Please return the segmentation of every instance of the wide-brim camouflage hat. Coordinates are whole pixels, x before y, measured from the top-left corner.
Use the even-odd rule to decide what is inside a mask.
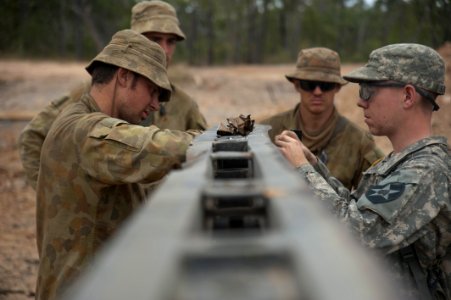
[[[172,89],[167,75],[166,64],[166,57],[162,48],[156,43],[149,40],[141,34],[129,29],[120,31],[114,34],[110,42],[89,64],[86,69],[91,75],[96,61],[113,65],[135,72],[143,76],[161,88],[159,101],[169,101]]]
[[[131,29],[140,33],[151,32],[156,32],[160,33],[173,34],[180,40],[185,40],[186,36],[180,28],[179,25],[179,21],[177,17],[176,11],[172,5],[162,1],[155,0],[151,1],[143,1],[138,3],[132,8]]]
[[[358,83],[372,81],[395,81],[413,85],[431,92],[441,95],[445,93],[445,86],[444,82],[445,76],[445,65],[443,60],[439,54],[431,48],[423,45],[411,43],[404,43],[389,45],[375,50],[370,53],[369,59],[366,65],[351,72],[343,77],[348,81]]]
[[[348,82],[341,77],[340,66],[340,58],[337,52],[327,48],[317,47],[315,48],[302,49],[298,54],[296,69],[293,73],[285,75],[288,80],[292,82],[294,80],[306,80],[339,83],[337,84],[343,85]]]

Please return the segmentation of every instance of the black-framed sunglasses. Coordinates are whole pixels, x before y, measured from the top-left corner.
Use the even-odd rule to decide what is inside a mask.
[[[313,91],[318,87],[324,92],[330,91],[334,89],[337,85],[337,83],[329,82],[316,81],[304,80],[299,80],[300,87],[305,91],[311,92]]]
[[[369,101],[373,95],[375,91],[374,87],[393,87],[398,88],[403,87],[407,84],[399,82],[370,82],[366,83],[360,83],[359,95],[361,99],[365,101]],[[418,87],[414,86],[416,91],[423,97],[432,103],[434,112],[440,108],[438,104],[434,101],[434,95],[427,91]]]
[[[369,101],[373,95],[375,91],[375,87],[393,87],[398,88],[403,87],[407,84],[395,82],[372,82],[370,83],[360,83],[359,95],[361,99],[365,101]]]

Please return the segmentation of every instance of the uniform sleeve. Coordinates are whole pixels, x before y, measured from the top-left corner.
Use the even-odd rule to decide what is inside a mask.
[[[370,247],[384,249],[388,252],[392,252],[410,244],[427,233],[427,225],[439,214],[440,210],[444,208],[448,192],[449,188],[446,175],[431,169],[418,167],[414,169],[405,168],[399,170],[376,185],[369,187],[365,194],[360,197],[356,203],[349,207],[346,217],[352,227],[359,235],[364,244]]]
[[[172,169],[179,166],[185,159],[185,153],[194,136],[200,133],[199,131],[191,131],[185,132],[173,130],[162,130],[155,126],[145,127],[136,125],[132,125],[118,119],[106,118],[94,127],[88,134],[80,148],[80,158],[81,166],[89,175],[106,184],[147,183],[161,179]]]
[[[65,96],[57,100],[52,102],[33,118],[20,134],[18,142],[18,146],[21,160],[28,182],[36,190],[37,179],[39,171],[41,150],[44,141],[51,126],[63,107],[68,103],[69,97]]]
[[[312,188],[315,195],[327,205],[336,215],[343,215],[343,211],[346,207],[350,198],[350,192],[341,182],[331,175],[326,166],[319,160],[314,169],[309,163],[298,168],[298,171]]]
[[[317,195],[331,207],[332,211],[348,224],[364,245],[374,248],[379,248],[388,253],[408,245],[425,234],[425,226],[437,216],[444,203],[437,200],[443,198],[448,192],[448,182],[445,175],[430,169],[410,168],[400,169],[377,184],[369,187],[365,194],[356,199],[348,192],[336,185],[335,186],[321,176],[317,171],[311,167],[299,170],[305,177],[307,181]]]

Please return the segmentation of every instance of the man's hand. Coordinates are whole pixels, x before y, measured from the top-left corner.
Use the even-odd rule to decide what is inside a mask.
[[[309,163],[316,166],[317,160],[316,156],[312,154],[308,148],[298,139],[297,135],[293,131],[285,130],[280,134],[275,137],[275,143],[279,148],[282,153],[289,162],[295,167],[299,167],[302,165]]]

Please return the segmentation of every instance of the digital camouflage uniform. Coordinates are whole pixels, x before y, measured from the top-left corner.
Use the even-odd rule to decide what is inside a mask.
[[[80,100],[70,104],[59,114],[48,132],[42,147],[40,170],[37,185],[37,241],[40,260],[36,295],[38,299],[52,300],[80,271],[84,264],[94,257],[96,251],[114,232],[144,198],[144,191],[140,183],[148,183],[160,179],[173,168],[179,166],[184,159],[186,150],[196,132],[162,130],[154,126],[146,127],[130,124],[125,121],[111,117],[101,112],[95,101],[89,94],[85,93]],[[124,30],[115,34],[110,42],[86,69],[91,73],[95,62],[109,63],[135,72],[150,80],[162,89],[160,95],[162,101],[169,96],[170,86],[164,65],[164,54],[161,48],[141,35],[131,30]]]
[[[338,179],[349,189],[355,188],[360,180],[363,171],[369,167],[377,160],[383,157],[383,153],[375,144],[373,137],[367,132],[363,130],[340,114],[335,109],[330,121],[324,125],[324,129],[318,130],[320,136],[312,137],[318,140],[315,146],[310,144],[308,139],[303,140],[304,144],[325,163],[333,175]],[[340,76],[340,58],[337,52],[324,48],[319,47],[299,50],[295,72],[285,76],[291,83],[295,80],[307,80],[327,82],[333,82],[342,85],[348,83]],[[299,103],[292,109],[275,115],[260,122],[264,124],[271,125],[272,129],[267,133],[273,142],[275,136],[286,130],[298,129],[302,131],[304,136],[308,134],[303,130],[300,109],[301,104]],[[323,134],[327,127],[332,129],[327,134]]]
[[[314,168],[308,164],[298,168],[315,192],[352,230],[366,246],[376,249],[385,255],[393,272],[395,280],[400,278],[408,284],[404,291],[407,299],[449,299],[449,292],[451,269],[451,214],[450,195],[451,163],[446,139],[442,137],[427,137],[416,142],[397,153],[392,153],[364,173],[362,180],[355,191],[351,192],[330,175],[326,167],[320,161]],[[443,76],[444,72],[443,62],[435,51],[425,46],[414,44],[395,44],[372,51],[368,65],[344,77],[350,81],[392,80],[406,82],[438,94],[444,94]]]
[[[41,148],[45,138],[49,130],[55,119],[64,107],[73,102],[78,101],[83,93],[89,91],[90,84],[86,83],[73,90],[70,94],[53,101],[31,120],[31,122],[25,127],[20,136],[18,146],[22,163],[29,183],[35,189],[38,176]],[[190,129],[204,130],[208,127],[205,118],[200,111],[197,103],[178,86],[171,84],[172,90],[171,97],[169,102],[161,103],[162,109],[158,112],[152,112],[149,116],[147,120],[142,123],[143,126],[152,124],[160,128],[186,131]],[[160,1],[143,1],[135,5],[132,9],[132,17],[131,28],[136,31],[142,33],[150,31],[174,34],[181,40],[185,40],[185,36],[179,27],[179,24],[176,13],[173,7],[167,3]]]

